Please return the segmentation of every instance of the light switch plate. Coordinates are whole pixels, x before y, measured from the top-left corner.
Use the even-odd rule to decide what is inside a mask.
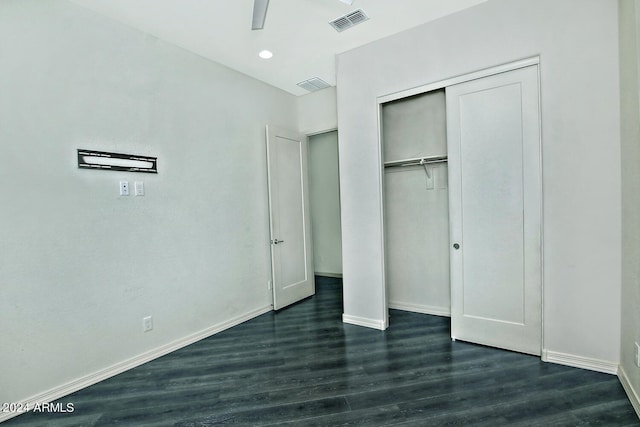
[[[426,183],[426,189],[429,190],[433,190],[435,187],[435,171],[433,167],[427,166],[428,172],[429,170],[429,173],[428,177],[425,173]]]
[[[135,196],[143,196],[145,195],[144,188],[144,182],[142,181],[136,181],[134,184],[134,191]]]
[[[147,316],[143,318],[143,332],[147,332],[153,330],[153,320],[152,316]]]

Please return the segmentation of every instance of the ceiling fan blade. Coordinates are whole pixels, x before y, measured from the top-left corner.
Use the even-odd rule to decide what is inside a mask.
[[[267,11],[269,2],[269,0],[254,0],[253,16],[252,25],[252,30],[259,30],[263,29]]]

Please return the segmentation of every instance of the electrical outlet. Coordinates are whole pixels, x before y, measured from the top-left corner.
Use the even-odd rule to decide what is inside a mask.
[[[636,366],[640,368],[640,344],[637,342],[635,342],[635,355],[634,359]]]
[[[123,196],[128,196],[129,194],[129,185],[128,181],[120,181],[120,195]]]
[[[152,316],[148,316],[143,318],[143,332],[147,332],[152,330],[153,328],[153,320]]]

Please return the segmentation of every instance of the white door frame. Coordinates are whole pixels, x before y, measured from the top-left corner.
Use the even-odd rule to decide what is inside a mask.
[[[404,90],[377,97],[378,127],[378,155],[379,161],[378,178],[380,183],[379,187],[381,204],[380,203],[381,231],[381,242],[383,274],[382,280],[383,292],[383,310],[385,314],[385,329],[388,325],[388,291],[385,262],[386,256],[385,252],[384,183],[384,164],[382,108],[385,103],[420,94],[481,78],[519,69],[534,65],[538,65],[538,79],[540,83],[540,56],[536,56],[477,71]],[[540,225],[541,293],[541,344],[542,354],[544,354],[544,278],[544,237],[543,226],[544,222],[543,209],[544,189],[543,185],[542,152],[540,152],[540,187],[541,191],[540,210]],[[538,126],[542,129],[541,122],[542,112],[539,111],[540,122]],[[539,101],[539,110],[542,105]],[[539,136],[542,140],[542,131]],[[539,148],[542,150],[542,141]]]

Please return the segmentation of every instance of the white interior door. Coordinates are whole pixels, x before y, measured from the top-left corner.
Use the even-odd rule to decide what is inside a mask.
[[[316,293],[313,269],[313,262],[307,176],[307,139],[294,133],[267,127],[267,144],[271,242],[272,276],[274,309],[279,309]]]
[[[536,65],[447,87],[447,123],[450,191],[451,283],[452,338],[538,355],[541,351],[541,178],[538,71]]]

